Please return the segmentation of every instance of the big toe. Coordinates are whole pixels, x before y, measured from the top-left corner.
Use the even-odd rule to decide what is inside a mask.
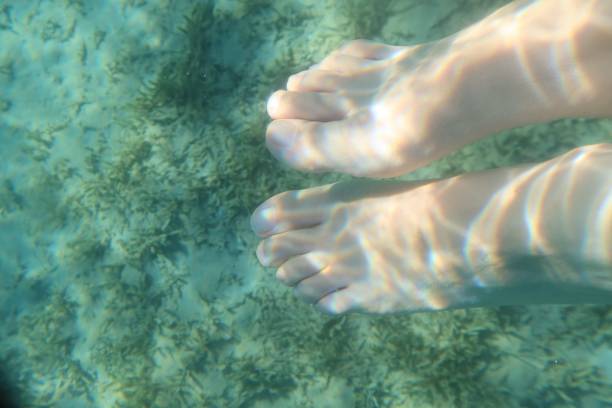
[[[328,171],[335,171],[355,176],[386,177],[401,174],[405,160],[401,155],[401,146],[377,132],[369,112],[363,111],[342,120],[329,122],[316,122],[293,119],[274,120],[268,127],[266,134],[266,144],[273,156],[298,170],[315,172]]]

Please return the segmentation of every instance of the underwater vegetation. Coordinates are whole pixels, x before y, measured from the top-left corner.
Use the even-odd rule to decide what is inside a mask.
[[[188,14],[179,30],[184,46],[161,63],[154,79],[146,83],[131,107],[145,123],[136,125],[133,130],[153,124],[159,128],[161,138],[167,138],[168,155],[173,155],[169,168],[178,171],[172,185],[183,185],[184,197],[180,206],[196,224],[210,226],[211,222],[223,225],[247,217],[250,211],[270,192],[302,185],[312,178],[281,168],[264,148],[263,139],[266,124],[265,99],[275,88],[276,84],[298,69],[297,64],[290,50],[281,54],[282,61],[277,60],[262,72],[259,66],[248,67],[243,65],[250,56],[258,53],[252,43],[270,28],[261,22],[261,14],[267,12],[275,21],[280,15],[271,5],[271,1],[248,2],[239,17],[228,14],[213,15],[213,1],[197,3]],[[222,58],[227,37],[241,47],[243,54],[238,67]],[[183,139],[179,150],[175,139]],[[226,109],[232,105],[231,113]]]
[[[192,12],[184,17],[184,24],[178,28],[184,36],[186,43],[185,49],[177,51],[171,60],[162,65],[152,82],[147,83],[136,103],[136,107],[145,112],[153,109],[173,107],[180,111],[190,111],[194,113],[204,114],[207,106],[217,96],[222,96],[222,91],[219,87],[220,82],[217,77],[222,72],[222,68],[214,63],[211,57],[214,51],[212,41],[212,30],[217,26],[212,24],[213,20],[213,3],[206,1],[198,4],[193,8]]]
[[[564,324],[534,333],[533,311],[525,308],[480,309],[413,316],[324,316],[301,302],[261,270],[256,285],[237,301],[226,299],[254,269],[241,266],[222,271],[223,286],[214,297],[196,297],[197,315],[188,315],[183,309],[193,271],[180,258],[192,248],[211,247],[235,257],[253,253],[255,240],[248,228],[248,216],[255,206],[274,193],[341,179],[336,175],[306,175],[284,168],[266,152],[262,138],[266,127],[265,100],[272,91],[283,86],[287,76],[310,65],[343,41],[356,36],[398,41],[422,37],[386,32],[387,16],[417,6],[416,2],[384,1],[329,2],[340,23],[316,38],[307,29],[317,13],[283,0],[242,1],[235,10],[218,10],[210,0],[187,6],[183,22],[175,31],[178,46],[153,57],[153,68],[139,93],[119,116],[121,131],[111,136],[100,132],[86,150],[83,168],[67,160],[50,163],[57,135],[66,129],[62,122],[27,134],[26,154],[40,165],[36,183],[26,188],[0,179],[0,218],[41,204],[41,224],[59,229],[74,226],[46,270],[24,271],[22,278],[45,294],[38,307],[20,315],[17,333],[22,345],[1,350],[0,359],[25,395],[28,406],[43,407],[76,400],[116,407],[245,407],[281,404],[315,408],[321,396],[346,399],[348,406],[368,408],[404,406],[433,407],[568,406],[587,398],[611,401],[609,380],[579,355],[568,355],[560,350],[611,343],[612,313],[610,308],[542,308],[539,317],[545,320],[557,315]],[[576,143],[574,122],[560,121],[552,125],[527,128],[499,135],[469,147],[409,177],[432,177],[537,159]],[[461,7],[483,8],[485,1],[461,1],[441,20],[437,29],[450,31],[463,24]],[[108,68],[110,84],[126,75],[136,58],[124,50]],[[531,380],[518,401],[510,383],[515,369]],[[59,271],[66,271],[68,286],[44,284]],[[594,134],[603,134],[595,121],[578,122]],[[105,35],[100,29],[94,33],[94,44],[103,44]],[[225,48],[240,49],[239,60],[225,54]],[[123,7],[140,7],[142,1],[121,1]],[[12,66],[0,67],[0,75],[12,75]],[[196,273],[207,274],[211,266],[204,264]],[[546,149],[532,149],[533,138]],[[304,32],[292,38],[288,32]]]

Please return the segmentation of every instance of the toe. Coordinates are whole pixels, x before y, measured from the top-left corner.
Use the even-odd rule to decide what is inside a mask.
[[[331,293],[321,298],[316,304],[319,309],[327,313],[334,314],[344,313],[348,311],[355,311],[364,312],[372,314],[386,314],[401,310],[415,312],[429,310],[433,309],[430,307],[424,307],[413,302],[415,298],[407,293],[398,298],[393,292],[389,292],[389,286],[377,286],[376,282],[366,281],[357,282],[353,281],[343,289]]]
[[[297,119],[317,121],[328,121],[339,120],[345,117],[350,111],[350,107],[349,100],[337,94],[331,93],[303,92],[281,91],[277,91],[269,98],[267,106],[268,114],[274,119]]]
[[[359,95],[376,93],[385,77],[386,71],[382,69],[376,70],[350,75],[339,74],[334,72],[317,69],[312,69],[292,75],[288,80],[287,85],[287,91],[300,92],[334,92],[342,94],[345,98],[358,97],[353,99],[357,101]]]
[[[339,49],[340,53],[354,57],[373,60],[380,60],[392,57],[403,49],[403,47],[386,45],[387,44],[378,43],[365,40],[355,40],[347,43]]]
[[[268,149],[276,159],[283,161],[288,165],[299,170],[306,171],[323,171],[333,169],[333,162],[325,161],[328,155],[322,149],[326,148],[324,142],[325,128],[321,127],[322,122],[314,122],[299,120],[288,120],[275,120],[268,125],[266,132],[266,144]],[[328,122],[325,124],[335,123],[337,122]]]
[[[318,273],[325,268],[326,262],[323,253],[311,252],[310,253],[292,258],[281,265],[277,271],[276,276],[280,281],[289,286],[295,286],[301,281]]]
[[[357,302],[350,292],[350,287],[330,293],[317,301],[316,305],[322,312],[330,314],[341,314],[354,309],[358,306]]]
[[[326,197],[326,193],[331,187],[331,185],[304,190],[284,192],[273,197],[264,202],[256,209],[251,217],[251,227],[256,234],[262,237],[267,237],[272,235],[286,232],[292,230],[311,228],[318,225],[323,221],[327,214],[329,205]]]
[[[266,267],[278,267],[289,259],[293,257],[305,254],[314,250],[320,244],[319,239],[320,234],[312,229],[292,231],[274,235],[261,241],[256,252],[258,258],[261,264]]]
[[[299,282],[294,289],[296,296],[309,303],[316,304],[321,299],[335,292],[346,288],[350,282],[350,276],[347,274],[335,274],[333,271],[333,266],[330,265],[317,273]]]
[[[328,122],[315,122],[296,120],[281,120],[273,121],[268,127],[266,134],[266,144],[273,156],[292,167],[302,171],[320,172],[333,170],[357,176],[384,176],[381,170],[394,169],[402,164],[403,157],[393,151],[396,147],[393,141],[387,141],[382,137],[374,137],[374,123],[369,112],[361,111],[344,120]]]

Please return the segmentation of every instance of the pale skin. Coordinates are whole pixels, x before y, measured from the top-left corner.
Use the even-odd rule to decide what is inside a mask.
[[[277,278],[294,289],[299,297],[328,313],[359,311],[374,313],[430,311],[464,307],[545,303],[612,303],[612,144],[583,146],[546,162],[422,182],[362,181],[335,184],[275,195],[255,210],[251,220],[254,231],[263,238],[256,252],[262,265],[277,268]],[[469,143],[497,131],[528,124],[569,117],[612,117],[612,2],[605,0],[545,0],[513,2],[481,21],[443,40],[418,46],[400,47],[357,41],[349,43],[308,70],[290,77],[286,88],[271,95],[267,108],[272,119],[265,140],[273,155],[293,167],[308,171],[336,171],[372,178],[396,176],[418,168]]]

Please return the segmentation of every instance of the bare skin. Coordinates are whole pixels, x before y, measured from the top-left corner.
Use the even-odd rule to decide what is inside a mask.
[[[545,163],[419,183],[359,181],[279,194],[262,204],[251,217],[254,231],[264,238],[256,252],[263,266],[278,267],[277,278],[295,289],[298,296],[332,314],[355,310],[377,313],[436,310],[461,307],[532,303],[603,303],[612,301],[612,146],[606,144],[581,147]],[[393,47],[363,42],[352,42],[311,69],[290,78],[286,90],[273,94],[267,107],[273,120],[267,131],[267,143],[273,154],[296,168],[315,171],[336,170],[356,175],[377,177],[397,175],[413,169],[489,133],[514,126],[572,116],[612,116],[612,78],[606,72],[612,60],[612,5],[602,1],[546,1],[513,3],[473,26],[440,42],[414,47]]]
[[[271,153],[295,168],[310,171],[339,171],[357,176],[389,177],[407,173],[464,145],[497,131],[527,124],[575,116],[610,116],[612,103],[612,77],[607,71],[612,62],[612,49],[610,45],[612,16],[606,21],[600,8],[612,8],[602,0],[596,3],[578,0],[547,0],[539,2],[519,2],[511,4],[478,23],[450,37],[428,44],[406,47],[390,46],[355,40],[334,52],[313,68],[290,77],[285,90],[277,91],[268,100],[268,112],[273,120],[267,129],[266,140]]]
[[[458,307],[504,305],[527,303],[601,303],[612,299],[612,175],[608,168],[612,162],[612,145],[601,144],[582,147],[545,163],[464,175],[425,183],[356,181],[279,194],[262,204],[253,214],[253,228],[263,239],[256,253],[264,266],[278,267],[277,278],[295,289],[297,296],[327,312],[338,313],[355,310],[377,313],[436,310]]]

